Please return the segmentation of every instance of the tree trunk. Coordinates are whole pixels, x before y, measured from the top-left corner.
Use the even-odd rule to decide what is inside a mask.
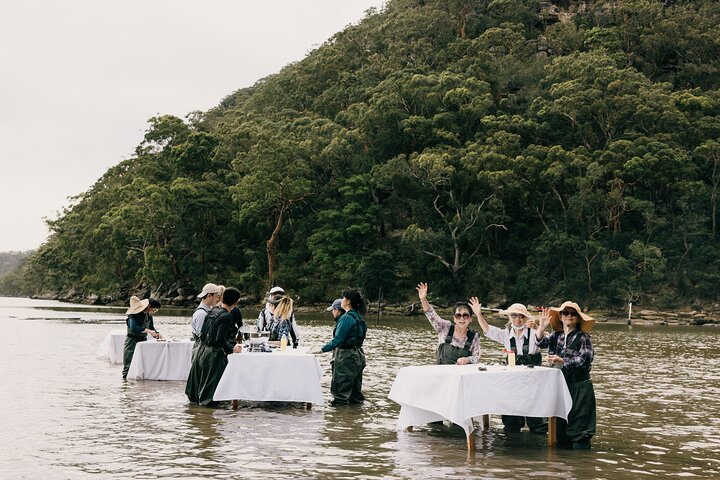
[[[714,187],[711,197],[712,209],[712,238],[714,242],[716,240],[717,222],[716,218],[718,217],[716,212],[717,208],[717,191]]]
[[[273,286],[274,275],[276,264],[276,244],[281,230],[284,223],[284,218],[288,205],[284,203],[281,205],[275,227],[270,237],[266,243],[266,247],[268,264],[268,278],[269,286]]]

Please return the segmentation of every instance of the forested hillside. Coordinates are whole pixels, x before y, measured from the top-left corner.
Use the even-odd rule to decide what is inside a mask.
[[[12,251],[10,252],[0,252],[0,275],[7,273],[15,269],[31,252],[26,252]]]
[[[112,168],[50,224],[52,237],[24,263],[14,287],[27,294],[70,291],[124,299],[133,291],[158,291],[167,298],[191,295],[207,281],[237,286],[248,295],[259,296],[271,282],[283,285],[303,302],[328,301],[347,285],[360,285],[373,300],[381,287],[391,301],[411,298],[417,281],[428,281],[435,298],[459,299],[474,294],[489,302],[551,303],[568,297],[589,305],[619,305],[631,299],[653,304],[715,300],[720,268],[717,209],[720,180],[720,6],[715,1],[653,1],[393,0],[381,12],[369,11],[364,21],[343,30],[302,60],[223,99],[216,108],[181,119],[168,116],[153,118],[134,156]]]

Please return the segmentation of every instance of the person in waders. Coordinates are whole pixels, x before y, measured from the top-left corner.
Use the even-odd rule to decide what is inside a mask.
[[[148,334],[157,339],[160,339],[160,333],[156,331],[152,314],[160,308],[161,304],[157,299],[147,299],[141,300],[136,296],[132,296],[130,300],[130,306],[126,312],[128,316],[126,320],[127,328],[127,334],[124,345],[124,358],[122,374],[122,378],[126,379],[136,346],[138,342],[146,341]]]
[[[472,318],[470,305],[465,302],[459,302],[455,304],[454,313],[454,323],[443,319],[437,314],[427,300],[428,284],[420,282],[416,287],[424,312],[429,321],[438,334],[438,345],[436,355],[436,364],[451,364],[464,365],[477,363],[479,359],[479,336],[475,330],[469,328]]]
[[[530,365],[537,366],[541,365],[542,360],[535,329],[535,319],[523,304],[516,303],[498,313],[508,316],[508,322],[503,329],[488,324],[482,313],[482,306],[477,297],[471,297],[470,304],[486,337],[503,345],[505,350],[515,353],[516,365]],[[531,433],[546,434],[548,430],[547,419],[536,417],[530,417],[502,415],[502,420],[505,432],[520,432],[526,423]]]
[[[241,352],[243,346],[236,343],[236,320],[231,312],[237,304],[241,293],[235,288],[226,288],[223,293],[219,306],[214,307],[205,318],[196,355],[193,356],[191,367],[186,385],[185,393],[190,401],[205,406],[216,406],[213,396],[227,364],[227,355]]]
[[[334,399],[330,404],[334,406],[353,404],[361,404],[364,400],[362,388],[363,371],[366,365],[365,353],[362,347],[366,336],[367,325],[362,316],[367,310],[365,302],[358,290],[349,288],[343,291],[340,308],[346,312],[339,317],[332,340],[321,348],[321,353],[332,351],[334,355],[332,372],[331,391]]]
[[[557,418],[557,434],[558,446],[568,448],[585,450],[590,448],[590,439],[594,436],[596,428],[596,400],[593,385],[589,375],[594,357],[594,350],[588,333],[596,321],[582,312],[578,304],[567,300],[559,307],[551,307],[542,311],[537,335],[538,345],[542,348],[548,347],[548,362],[551,366],[562,369],[572,400],[572,405],[567,421],[561,418]],[[549,323],[555,331],[547,336],[542,333]]]
[[[221,291],[219,287],[213,283],[209,283],[204,286],[202,290],[196,297],[201,300],[192,317],[191,323],[192,337],[195,342],[193,349],[194,352],[199,345],[199,339],[205,318],[215,305],[220,301],[221,295]]]
[[[342,298],[337,298],[339,299],[334,300],[332,304],[325,311],[330,312],[333,318],[335,325],[333,329],[333,338],[336,333],[337,325],[339,318],[346,313],[342,306]],[[333,354],[330,361],[331,373],[334,369],[335,353],[338,350],[333,350]]]

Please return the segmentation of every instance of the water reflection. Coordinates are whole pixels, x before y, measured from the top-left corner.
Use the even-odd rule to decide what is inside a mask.
[[[714,402],[720,393],[720,351],[715,327],[597,325],[592,336],[597,355],[592,373],[598,402],[598,432],[590,452],[548,450],[545,438],[525,433],[506,435],[499,418],[491,417],[491,430],[477,434],[477,452],[468,454],[462,429],[426,425],[411,432],[396,432],[395,423],[400,408],[386,397],[398,370],[404,366],[434,362],[435,336],[424,318],[386,319],[378,326],[372,321],[366,345],[368,361],[364,388],[367,400],[364,406],[337,408],[321,405],[309,411],[300,404],[242,403],[237,411],[229,408],[206,409],[187,403],[183,382],[121,381],[119,366],[95,359],[95,351],[108,332],[124,322],[124,310],[78,307],[48,302],[0,299],[0,321],[8,337],[0,351],[0,382],[6,395],[0,405],[0,470],[3,478],[87,478],[99,476],[117,478],[207,478],[288,476],[294,478],[619,478],[643,476],[683,476],[705,478],[720,476],[720,419]],[[328,316],[300,316],[304,344],[314,350],[331,338],[332,322]],[[156,321],[164,336],[187,337],[190,313],[161,311]],[[490,342],[482,343],[482,362],[499,362],[502,353]],[[329,355],[322,355],[323,390],[329,403]]]

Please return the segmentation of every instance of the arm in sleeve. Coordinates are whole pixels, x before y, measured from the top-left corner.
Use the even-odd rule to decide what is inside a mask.
[[[332,340],[321,348],[322,352],[327,352],[340,346],[346,339],[350,331],[354,324],[354,319],[346,313],[339,320],[335,331],[335,335]]]
[[[427,318],[431,324],[438,334],[442,334],[446,335],[449,329],[451,322],[443,319],[435,312],[434,308],[430,307],[427,311],[424,312]]]
[[[202,328],[204,320],[208,313],[207,311],[199,307],[194,313],[192,317],[191,324],[192,333],[199,337],[202,332]]]
[[[487,331],[484,335],[491,340],[501,344],[505,345],[505,341],[507,337],[506,333],[505,335],[506,330],[501,329],[495,326],[490,325]]]
[[[234,323],[233,316],[229,313],[223,313],[218,319],[218,326],[216,333],[215,344],[221,346],[225,353],[229,354],[233,353],[233,349],[235,342],[231,334],[231,329]]]
[[[550,341],[550,336],[546,335],[539,341],[537,341],[537,338],[535,339],[537,343],[538,349],[541,349],[549,347]],[[555,333],[554,333],[550,335],[555,335]]]
[[[579,349],[564,357],[564,366],[569,368],[589,366],[592,362],[594,357],[594,352],[589,335],[581,332],[580,344]]]
[[[471,356],[469,357],[469,361],[471,364],[475,364],[479,362],[480,348],[480,335],[477,331],[471,344]]]
[[[291,318],[292,322],[291,323],[292,334],[293,340],[293,345],[295,349],[299,345],[300,335],[300,331],[296,321],[295,318],[294,313]]]

